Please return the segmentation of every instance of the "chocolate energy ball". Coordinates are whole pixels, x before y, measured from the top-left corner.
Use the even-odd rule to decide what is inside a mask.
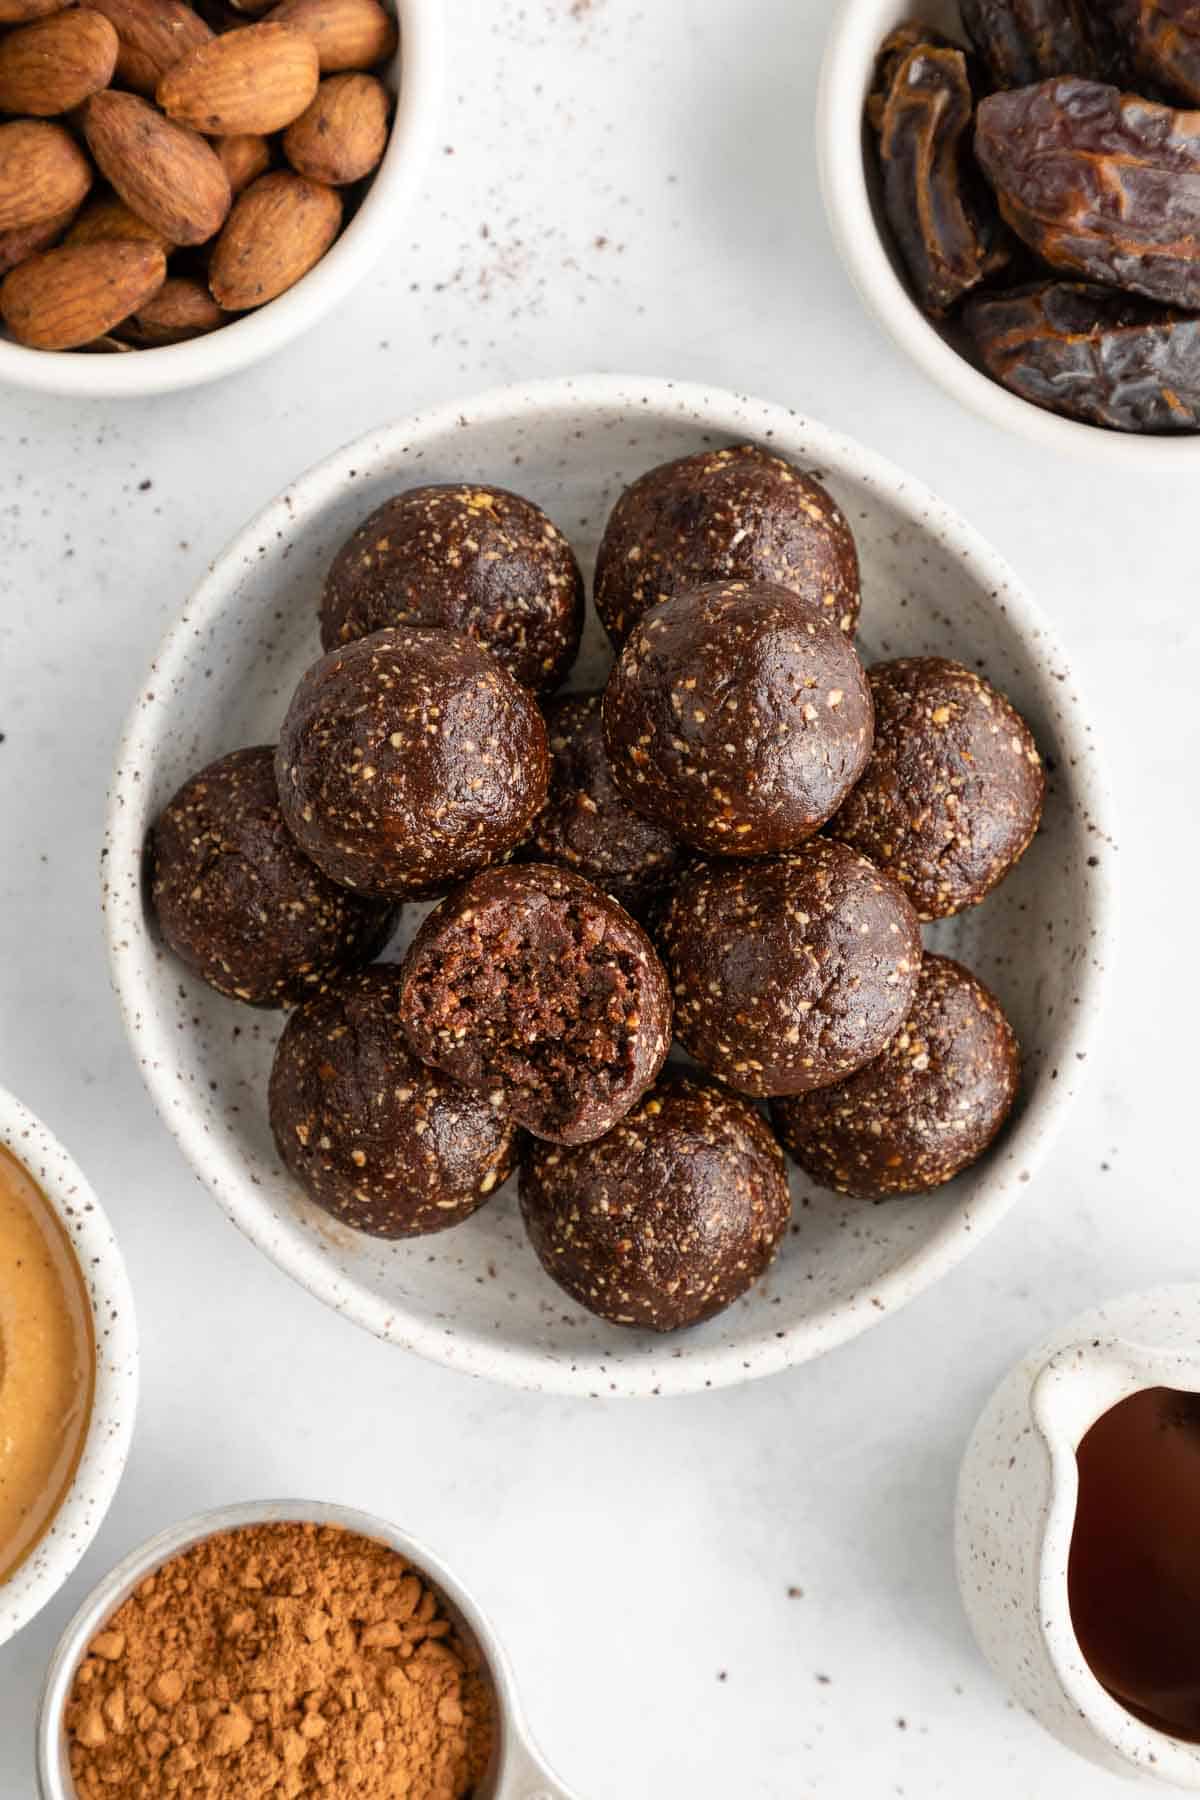
[[[149,845],[150,895],[164,939],[178,958],[195,974],[223,994],[258,1006],[279,1007],[301,1000],[341,972],[370,961],[387,940],[395,919],[394,905],[347,892],[305,856],[285,826],[276,783],[273,745],[241,749],[215,761],[186,782],[163,809],[152,829]]]
[[[383,629],[326,656],[305,673],[288,708],[275,761],[285,821],[303,849],[335,880],[363,892],[383,896],[428,895],[507,855],[526,836],[546,797],[549,762],[544,722],[533,698],[486,652],[465,635],[431,628]]]
[[[861,850],[904,887],[922,920],[942,919],[982,900],[1022,856],[1035,835],[1042,811],[1045,781],[1041,761],[1029,728],[1007,700],[982,677],[958,663],[934,656],[878,663],[868,673],[875,706],[875,743],[865,774],[828,826],[829,833]]]
[[[522,1158],[520,1190],[522,1213],[533,1247],[548,1272],[580,1305],[614,1323],[664,1332],[695,1324],[721,1311],[751,1287],[767,1267],[788,1224],[791,1203],[782,1154],[766,1124],[752,1106],[716,1083],[669,1069],[618,1125],[598,1140],[570,1149],[530,1142]]]
[[[321,609],[321,639],[326,651],[385,627],[420,624],[464,631],[492,653],[522,685],[541,692],[557,688],[576,657],[583,621],[583,581],[571,547],[539,507],[503,489],[473,485],[431,485],[412,488],[393,497],[372,513],[341,549],[328,572]]]
[[[648,607],[680,591],[719,579],[778,583],[810,601],[847,635],[853,635],[861,606],[858,560],[853,535],[842,511],[820,482],[794,465],[749,443],[690,455],[651,469],[625,490],[610,514],[598,554],[594,590],[597,612],[618,649]]]
[[[613,1127],[653,1081],[665,1057],[671,1034],[671,1004],[664,971],[644,931],[617,903],[581,878],[559,868],[535,864],[486,871],[464,884],[431,914],[412,943],[405,964],[401,1011],[409,1041],[417,1055],[502,1108],[535,1135],[567,1145],[591,1140]]]
[[[358,972],[294,1011],[277,1045],[269,1089],[270,1124],[283,1162],[312,1200],[348,1226],[381,1238],[403,1238],[440,1231],[471,1215],[507,1178],[515,1165],[518,1133],[511,1121],[487,1101],[416,1060],[406,1045],[399,1016],[400,968],[381,965]]]
[[[615,785],[604,744],[600,692],[559,697],[544,708],[552,760],[548,801],[523,852],[533,860],[566,866],[603,888],[636,916],[640,917],[680,866],[683,854],[670,836],[632,811]]]
[[[674,995],[676,1031],[686,1050],[704,1067],[745,1093],[761,1096],[799,1093],[838,1081],[875,1057],[902,1024],[917,984],[922,944],[916,915],[901,890],[865,858],[832,840],[814,839],[789,856],[772,861],[697,865],[679,878],[657,934]]]
[[[926,953],[917,989],[900,1029],[879,1056],[838,1085],[772,1101],[772,1114],[778,1133],[798,1165],[820,1185],[856,1197],[875,1200],[933,1190],[976,1161],[993,1141],[1013,1106],[1019,1086],[1020,1058],[1016,1037],[997,1000],[978,978],[950,958]]]
[[[850,640],[830,621],[781,586],[734,582],[695,587],[655,606],[633,628],[607,685],[603,707],[605,740],[615,782],[631,806],[659,828],[711,856],[747,856],[788,850],[812,833],[835,812],[867,765],[873,739],[873,708],[865,671]]]

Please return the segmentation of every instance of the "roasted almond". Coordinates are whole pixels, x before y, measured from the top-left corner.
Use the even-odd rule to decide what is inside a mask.
[[[213,136],[264,134],[285,128],[307,108],[316,93],[319,79],[318,56],[314,42],[302,32],[280,24],[265,23],[236,28],[193,50],[170,69],[159,83],[156,99],[171,119]]]
[[[235,196],[270,167],[271,149],[266,139],[257,134],[243,134],[216,139],[213,146],[224,168]]]
[[[90,0],[90,4],[110,21],[119,36],[117,80],[147,97],[152,97],[163,74],[188,51],[210,40],[213,34],[202,18],[181,0]]]
[[[73,0],[0,0],[0,25],[24,22],[48,16],[66,9],[69,5],[73,4]]]
[[[102,241],[122,241],[149,242],[169,251],[169,241],[152,225],[135,213],[114,193],[102,193],[90,198],[67,232],[64,242],[69,246]]]
[[[31,225],[0,232],[0,277],[36,254],[48,249],[62,236],[73,216],[73,209],[58,216],[43,220]]]
[[[379,164],[388,140],[390,97],[382,82],[372,75],[349,71],[323,80],[311,105],[288,129],[283,138],[284,153],[295,171],[313,180],[337,186],[352,183],[368,175]]]
[[[289,24],[306,32],[317,45],[321,74],[368,69],[392,55],[397,47],[398,37],[395,19],[377,0],[282,0],[269,15],[271,21]]]
[[[214,248],[209,268],[209,285],[214,298],[226,311],[240,311],[259,306],[277,297],[307,273],[333,243],[342,222],[342,201],[335,191],[290,172],[273,172],[260,177],[239,197]]]
[[[91,186],[93,171],[72,135],[61,125],[39,121],[17,120],[0,125],[0,231],[19,229],[60,215],[79,205]]]
[[[171,243],[179,245],[202,243],[219,231],[233,201],[228,178],[212,147],[198,134],[166,118],[149,103],[135,95],[109,90],[87,101],[84,131],[96,162],[121,199]]]
[[[109,84],[114,74],[118,49],[117,35],[111,24],[96,11],[78,8],[26,24],[0,39],[0,111],[44,117],[66,113]]]
[[[160,248],[147,244],[111,241],[49,250],[22,263],[0,283],[0,314],[14,337],[23,344],[43,350],[73,349],[102,337],[146,302],[165,280],[166,260]]]
[[[226,322],[227,316],[217,304],[203,283],[191,277],[168,277],[161,288],[118,329],[122,337],[141,347],[154,347],[183,342],[207,333]]]

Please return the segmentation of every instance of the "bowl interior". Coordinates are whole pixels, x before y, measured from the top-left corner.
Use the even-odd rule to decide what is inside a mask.
[[[1107,847],[1092,744],[1064,661],[1001,561],[936,500],[878,459],[780,408],[685,388],[594,378],[498,395],[375,434],[312,471],[268,509],[221,558],[164,647],[134,707],[114,779],[105,888],[115,979],[135,1050],[156,1103],[197,1171],[243,1230],[312,1291],[375,1333],[462,1367],[526,1385],[586,1392],[656,1393],[740,1380],[815,1353],[871,1324],[961,1256],[1016,1195],[1076,1083],[1094,1007],[1107,927]],[[983,906],[929,934],[995,986],[1019,1032],[1027,1059],[1020,1111],[994,1154],[937,1195],[874,1207],[815,1191],[795,1177],[795,1223],[764,1283],[717,1320],[667,1339],[609,1326],[578,1309],[546,1277],[524,1240],[512,1186],[464,1224],[444,1234],[393,1246],[353,1234],[304,1201],[279,1164],[268,1127],[265,1088],[281,1016],[236,1006],[192,980],[160,945],[144,904],[140,855],[147,826],[180,782],[209,759],[242,744],[273,740],[298,675],[320,652],[315,618],[323,574],[342,540],[385,496],[414,481],[473,479],[510,485],[543,505],[571,539],[589,574],[607,511],[623,485],[653,463],[709,445],[752,436],[819,471],[850,517],[861,555],[865,595],[861,644],[867,658],[937,651],[984,670],[1030,720],[1051,769],[1044,828],[1018,870]],[[572,686],[601,683],[610,658],[594,616]],[[411,907],[389,956],[398,955],[424,909]]]

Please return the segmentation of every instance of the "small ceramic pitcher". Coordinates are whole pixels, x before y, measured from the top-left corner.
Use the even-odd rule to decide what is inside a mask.
[[[1143,1389],[1159,1386],[1200,1393],[1200,1286],[1187,1285],[1132,1295],[1090,1311],[1050,1336],[1014,1368],[992,1396],[973,1433],[961,1471],[957,1502],[956,1555],[961,1596],[976,1637],[997,1674],[1019,1701],[1065,1745],[1110,1771],[1200,1792],[1200,1744],[1188,1743],[1141,1722],[1116,1701],[1093,1675],[1076,1639],[1068,1602],[1068,1560],[1078,1494],[1077,1449],[1087,1430],[1118,1402]]]

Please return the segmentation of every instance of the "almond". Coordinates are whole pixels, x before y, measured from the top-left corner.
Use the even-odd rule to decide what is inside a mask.
[[[65,10],[74,0],[0,0],[0,25],[24,22],[44,17]]]
[[[281,0],[269,16],[272,21],[289,24],[309,34],[317,46],[322,74],[367,69],[393,55],[399,38],[394,17],[376,0]]]
[[[110,90],[90,98],[85,109],[85,133],[94,158],[109,182],[130,209],[156,228],[172,244],[194,244],[206,241],[221,228],[232,202],[229,180],[213,149],[198,134],[166,118],[139,96]]]
[[[154,245],[112,241],[50,250],[21,264],[0,283],[0,313],[16,340],[31,347],[48,350],[69,350],[101,337],[146,302],[165,280],[166,262],[162,251]]]
[[[227,316],[214,300],[202,282],[190,277],[169,277],[162,286],[120,329],[121,336],[142,347],[154,347],[183,342],[211,331],[226,322]]]
[[[213,252],[209,270],[210,289],[217,302],[228,311],[239,311],[262,305],[294,285],[325,253],[341,228],[342,201],[334,191],[290,172],[273,172],[259,178],[238,198]]]
[[[311,180],[340,186],[364,178],[378,165],[387,144],[391,98],[382,83],[372,75],[352,72],[331,76],[322,82],[310,107],[288,128],[283,141],[284,153],[294,169]]]
[[[44,117],[66,113],[109,84],[114,73],[119,41],[111,24],[96,11],[75,9],[23,26],[0,39],[0,111]]]
[[[31,225],[0,232],[0,276],[40,252],[50,248],[65,231],[73,215],[72,209],[60,215],[39,221]]]
[[[269,168],[271,159],[270,145],[261,135],[244,134],[217,139],[213,146],[224,168],[235,196]]]
[[[91,5],[111,22],[119,38],[117,77],[121,83],[146,96],[153,97],[160,77],[186,52],[210,40],[213,34],[202,18],[181,0],[88,0]]]
[[[317,91],[319,76],[317,49],[309,37],[284,25],[265,23],[237,28],[186,54],[160,81],[157,93],[158,103],[173,120],[211,135],[266,134],[286,127],[307,108]]]
[[[55,217],[79,205],[91,186],[93,171],[71,134],[62,125],[30,120],[18,120],[0,125],[0,231],[18,229]]]
[[[172,247],[167,239],[152,225],[130,210],[116,194],[102,193],[89,200],[68,231],[64,240],[67,245],[85,244],[100,241],[132,241],[156,244],[167,252]]]

